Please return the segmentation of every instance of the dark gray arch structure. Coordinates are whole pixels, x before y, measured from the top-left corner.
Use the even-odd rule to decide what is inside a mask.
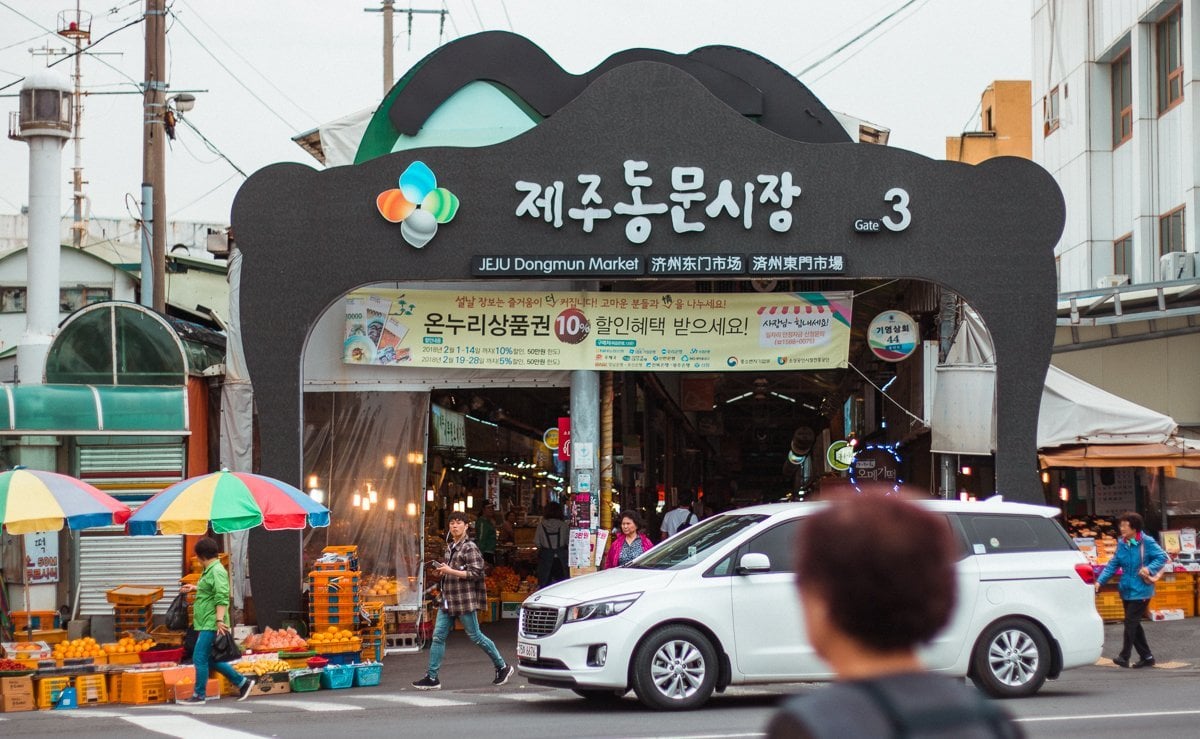
[[[392,154],[354,165],[320,172],[298,164],[274,164],[249,177],[235,199],[232,221],[244,262],[240,295],[244,342],[261,424],[262,472],[296,483],[301,479],[301,364],[307,336],[321,314],[351,290],[374,281],[471,280],[474,255],[560,256],[564,254],[650,255],[691,254],[843,254],[846,278],[921,278],[956,291],[984,317],[995,341],[997,360],[997,487],[1009,499],[1042,503],[1036,458],[1036,422],[1053,340],[1056,287],[1053,249],[1064,224],[1064,199],[1050,175],[1030,161],[1005,157],[974,166],[934,160],[903,150],[851,143],[808,143],[781,135],[730,107],[682,67],[650,60],[614,65],[535,128],[509,141],[477,149],[441,147]],[[514,216],[522,197],[514,182],[573,182],[577,173],[599,173],[606,183],[623,183],[622,162],[632,159],[649,162],[657,177],[647,199],[666,201],[671,166],[701,166],[714,180],[752,181],[757,173],[791,171],[802,189],[788,233],[777,233],[764,225],[747,230],[732,218],[711,219],[702,233],[675,234],[661,216],[644,245],[633,245],[624,237],[625,218],[598,223],[594,232]],[[401,172],[419,158],[462,203],[454,220],[440,226],[434,239],[421,250],[410,247],[376,209],[376,195],[395,186]],[[299,540],[293,535],[256,531],[251,538],[255,598],[261,623],[276,623],[278,611],[296,609],[300,594],[278,573],[298,570]],[[884,194],[897,186],[907,191],[912,219],[905,231],[856,232],[855,220],[882,218],[892,212]],[[728,72],[747,79],[779,68],[745,51],[710,50]],[[813,97],[804,107],[813,118],[830,115]],[[761,102],[769,110],[784,89],[776,86]]]

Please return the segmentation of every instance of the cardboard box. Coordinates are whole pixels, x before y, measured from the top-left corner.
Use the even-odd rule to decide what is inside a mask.
[[[251,696],[273,695],[291,692],[288,672],[280,672],[278,673],[268,673],[255,678],[256,682],[251,692]]]
[[[0,695],[0,712],[12,712],[31,711],[35,710],[36,706],[33,694],[31,688],[30,693],[26,694],[21,693]]]
[[[195,686],[194,679],[183,681],[177,681],[171,688],[173,692],[174,700],[177,702],[185,700],[193,695]],[[221,686],[219,680],[215,678],[212,678],[207,681],[206,688],[206,697],[208,700],[219,699],[221,695]]]
[[[8,677],[0,678],[0,695],[24,695],[33,696],[33,682],[31,676],[24,676],[20,677]]]
[[[1163,609],[1161,610],[1151,610],[1150,613],[1151,620],[1156,621],[1184,620],[1185,616],[1183,609]]]

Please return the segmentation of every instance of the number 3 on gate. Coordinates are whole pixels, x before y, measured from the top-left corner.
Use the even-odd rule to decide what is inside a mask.
[[[896,187],[887,191],[884,200],[892,204],[892,210],[901,217],[897,220],[893,220],[893,216],[889,215],[883,218],[882,222],[890,231],[897,232],[905,230],[910,224],[912,219],[911,213],[908,208],[909,196],[906,190],[902,188]]]

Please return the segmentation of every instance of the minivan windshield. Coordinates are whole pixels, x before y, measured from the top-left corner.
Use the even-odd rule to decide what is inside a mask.
[[[716,550],[741,532],[768,517],[762,514],[727,514],[710,518],[688,528],[654,547],[627,565],[631,568],[665,570],[685,569],[705,559]]]

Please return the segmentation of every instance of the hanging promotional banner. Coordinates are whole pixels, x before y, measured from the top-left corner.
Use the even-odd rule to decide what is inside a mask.
[[[571,460],[571,418],[568,416],[558,418],[558,435],[559,443],[557,451],[559,460],[566,462]]]
[[[550,292],[529,293],[434,290],[376,290],[348,295],[342,361],[352,364],[486,369],[652,371],[761,371],[772,368],[811,370],[840,368],[846,365],[850,335],[852,298],[850,292],[708,294]]]

